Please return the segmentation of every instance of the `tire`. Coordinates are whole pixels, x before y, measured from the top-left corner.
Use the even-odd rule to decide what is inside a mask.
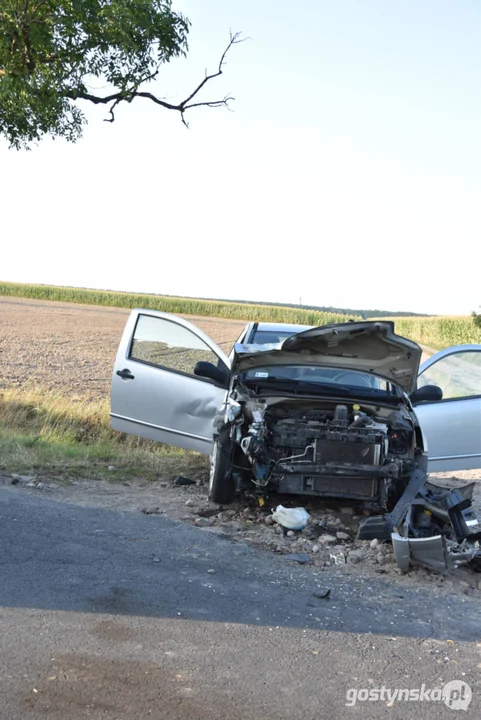
[[[222,432],[214,442],[214,445],[211,458],[211,464],[209,480],[209,491],[208,495],[210,500],[218,504],[227,504],[232,503],[235,498],[235,485],[232,473],[232,441],[227,432]]]

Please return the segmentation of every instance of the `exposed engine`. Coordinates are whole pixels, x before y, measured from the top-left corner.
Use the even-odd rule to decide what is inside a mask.
[[[402,476],[414,453],[414,429],[411,421],[402,411],[382,410],[356,405],[327,405],[315,409],[302,407],[295,410],[292,403],[282,403],[268,407],[256,404],[251,407],[246,403],[244,421],[238,429],[237,441],[252,465],[252,482],[260,488],[272,484],[279,492],[356,498],[386,505],[388,494],[395,480]]]

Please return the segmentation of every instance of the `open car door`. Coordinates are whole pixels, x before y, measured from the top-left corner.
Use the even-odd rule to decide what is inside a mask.
[[[427,385],[437,385],[443,390],[443,399],[439,401],[419,403],[414,407],[427,443],[429,463],[428,468],[430,472],[450,471],[481,468],[481,345],[461,345],[446,349],[432,356],[421,366],[418,378],[418,388]]]
[[[226,389],[208,378],[196,376],[193,371],[198,361],[206,361],[224,369],[228,378],[229,361],[227,357],[208,336],[195,326],[176,316],[151,310],[133,310],[127,322],[119,347],[113,371],[111,397],[111,425],[115,430],[210,455],[213,442],[213,417],[226,400]]]

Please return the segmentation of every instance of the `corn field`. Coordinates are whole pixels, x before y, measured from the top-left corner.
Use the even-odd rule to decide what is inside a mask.
[[[295,323],[309,325],[320,325],[336,322],[341,322],[347,319],[346,315],[277,306],[260,305],[177,297],[136,294],[75,288],[11,283],[0,283],[0,296],[15,296],[27,298],[115,307],[131,309],[136,308],[150,309],[177,314],[203,316],[250,321],[278,322]]]
[[[0,283],[0,296],[10,296],[132,309],[138,307],[177,314],[202,316],[249,321],[297,323],[307,325],[321,325],[333,322],[343,322],[349,318],[360,319],[359,317],[279,306],[260,305],[177,297],[137,294],[64,287],[9,283]],[[435,349],[461,344],[481,344],[481,327],[476,326],[471,316],[462,317],[416,317],[394,318],[396,332]]]
[[[412,338],[419,343],[433,348],[437,350],[454,345],[467,344],[481,344],[481,328],[476,326],[471,316],[460,316],[459,317],[395,318],[396,333]]]

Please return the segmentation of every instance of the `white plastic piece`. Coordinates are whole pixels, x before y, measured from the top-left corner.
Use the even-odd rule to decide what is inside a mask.
[[[273,513],[272,516],[275,522],[276,522],[285,528],[293,530],[301,530],[305,528],[310,517],[310,516],[304,508],[286,508],[280,504]]]

